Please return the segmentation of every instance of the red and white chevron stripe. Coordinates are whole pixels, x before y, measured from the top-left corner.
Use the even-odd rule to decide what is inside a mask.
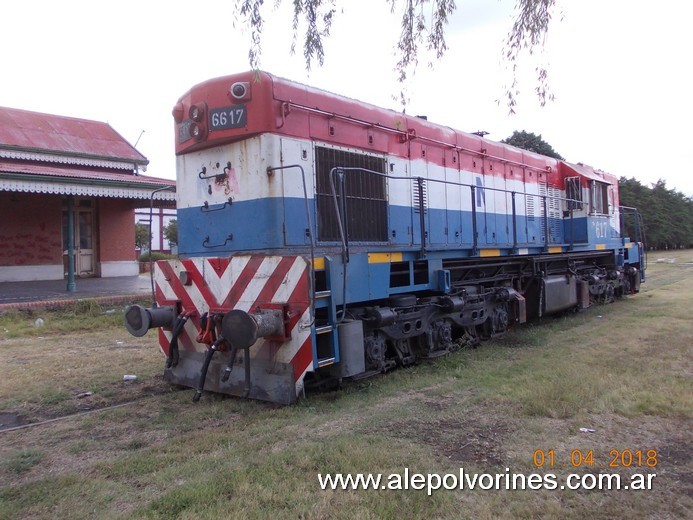
[[[183,311],[194,311],[193,316],[188,321],[178,340],[179,348],[191,351],[206,351],[207,346],[196,341],[200,326],[200,315],[210,310],[225,312],[234,309],[249,311],[264,304],[288,304],[290,321],[289,320],[290,339],[282,343],[261,338],[250,348],[251,364],[253,358],[293,364],[297,395],[302,390],[304,377],[312,365],[309,264],[307,260],[299,256],[278,256],[248,255],[225,258],[201,258],[157,261],[154,275],[157,303],[163,305],[180,300]],[[163,353],[168,354],[171,332],[159,329],[159,342]],[[190,283],[186,286],[179,280],[182,271],[187,272]]]

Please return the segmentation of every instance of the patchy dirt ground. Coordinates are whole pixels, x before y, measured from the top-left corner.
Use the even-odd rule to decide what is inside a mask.
[[[136,338],[126,338],[122,331],[116,329],[89,333],[67,334],[57,337],[29,337],[0,340],[0,365],[5,367],[0,385],[0,430],[55,418],[99,409],[135,400],[148,395],[157,395],[169,392],[172,388],[159,377],[163,369],[163,357],[158,351],[152,337]],[[122,378],[127,374],[137,375],[136,380],[126,381]]]
[[[693,438],[691,434],[691,337],[693,333],[688,286],[673,266],[653,272],[647,292],[594,314],[551,324],[559,335],[540,327],[473,350],[349,386],[337,393],[313,395],[292,407],[283,408],[207,395],[196,406],[191,402],[192,390],[177,391],[161,379],[164,360],[152,337],[128,338],[119,330],[0,340],[0,422],[9,425],[12,421],[36,424],[25,429],[0,431],[0,518],[91,518],[151,517],[174,518],[262,517],[277,511],[284,516],[314,518],[376,517],[416,518],[424,514],[439,518],[500,518],[523,517],[568,518],[684,518],[693,514]],[[323,492],[315,484],[317,471],[402,471],[404,467],[445,474],[464,468],[466,472],[578,475],[656,473],[655,487],[648,491],[629,492],[609,490],[444,493],[430,497],[408,493]],[[656,464],[647,465],[649,450],[656,452]],[[137,381],[123,381],[123,374],[137,374]],[[640,463],[627,457],[645,454]],[[218,481],[222,492],[209,491]]]

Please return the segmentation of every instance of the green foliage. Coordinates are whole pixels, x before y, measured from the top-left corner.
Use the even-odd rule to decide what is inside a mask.
[[[398,41],[394,44],[397,60],[395,71],[398,81],[403,84],[416,69],[421,51],[431,52],[439,60],[448,48],[444,33],[450,18],[458,8],[454,0],[385,0],[390,6],[392,15],[400,17],[402,29]],[[532,55],[536,48],[543,46],[552,16],[555,0],[518,0],[516,5],[517,15],[506,41],[504,54],[512,69],[512,81],[506,92],[509,111],[513,113],[519,91],[517,84],[517,65],[522,52]],[[339,0],[292,0],[293,8],[291,54],[295,52],[296,44],[301,31],[306,69],[310,70],[315,60],[321,66],[325,59],[323,40],[329,36],[332,25],[338,11]],[[259,67],[262,48],[262,33],[266,15],[263,11],[265,0],[234,0],[235,24],[249,26],[251,43],[248,54],[251,67],[255,69]],[[554,96],[548,94],[547,68],[538,65],[536,93],[542,105]],[[275,11],[283,0],[276,0],[271,3]],[[400,93],[404,103],[404,94]]]
[[[138,259],[139,262],[149,262],[151,257],[151,261],[155,262],[159,260],[167,260],[177,258],[173,255],[157,252],[150,253],[143,253]]]
[[[172,246],[178,245],[178,228],[176,219],[172,219],[163,229],[163,234],[164,236]]]
[[[622,176],[619,181],[619,187],[620,205],[637,208],[641,215],[644,223],[646,241],[649,248],[660,249],[669,249],[693,246],[693,198],[686,196],[682,193],[666,187],[666,182],[661,179],[650,188],[642,184],[634,178],[628,179]],[[629,236],[635,237],[635,222],[631,219],[624,221]]]
[[[553,149],[551,145],[544,141],[541,136],[524,130],[520,131],[515,130],[511,136],[501,141],[501,142],[550,157],[551,157],[561,160],[565,159]]]
[[[149,226],[139,223],[135,223],[135,244],[137,248],[148,248],[151,237]]]

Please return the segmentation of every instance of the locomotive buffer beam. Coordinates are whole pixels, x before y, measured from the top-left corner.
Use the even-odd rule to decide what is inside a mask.
[[[221,382],[225,384],[229,381],[236,358],[238,350],[244,350],[243,362],[244,366],[244,386],[243,397],[247,398],[251,392],[251,370],[249,350],[252,345],[256,343],[259,338],[285,338],[285,319],[283,310],[273,309],[264,310],[259,309],[254,313],[248,313],[237,309],[226,312],[221,321],[221,337],[209,349],[206,355],[201,368],[196,392],[193,398],[193,402],[198,402],[204,390],[206,378],[212,358],[222,342],[231,346],[230,358],[221,378]]]
[[[260,338],[264,338],[284,342],[286,338],[286,326],[287,313],[283,305],[272,304],[273,309],[258,309],[250,313],[240,310],[232,310],[221,316],[220,337],[206,352],[180,351],[180,361],[177,366],[165,369],[164,379],[175,384],[196,388],[196,392],[193,401],[198,401],[203,391],[209,391],[285,404],[292,404],[296,399],[293,364],[255,357],[251,360],[250,349]],[[243,350],[243,371],[233,370],[240,350]],[[225,351],[224,347],[230,347],[230,351]]]
[[[235,369],[229,373],[227,381],[222,380],[228,365],[231,360],[231,352],[223,351],[218,351],[210,361],[204,387],[204,392],[213,392],[283,404],[293,404],[296,400],[296,387],[294,379],[294,367],[289,363],[279,362],[267,359],[249,359],[250,377],[246,377],[245,370]],[[169,368],[164,371],[164,380],[170,383],[190,388],[198,388],[201,368],[204,363],[207,352],[180,350],[180,360],[177,366]],[[247,349],[243,354],[248,354]]]
[[[281,304],[270,304],[268,308],[260,308],[251,313],[235,310],[225,313],[221,321],[221,335],[207,352],[175,350],[175,363],[167,363],[164,373],[164,379],[169,382],[197,389],[194,400],[198,400],[203,390],[212,391],[284,404],[292,404],[296,399],[293,364],[255,358],[251,366],[249,348],[260,338],[283,342],[289,339],[288,318],[288,307]],[[145,308],[138,305],[130,305],[125,312],[125,326],[133,336],[142,337],[150,329],[159,327],[175,331],[176,324],[188,318],[177,316],[178,309],[174,306]],[[232,371],[239,349],[244,351],[244,370],[242,375]],[[222,352],[224,346],[230,346],[230,352]],[[172,337],[171,348],[175,342]]]

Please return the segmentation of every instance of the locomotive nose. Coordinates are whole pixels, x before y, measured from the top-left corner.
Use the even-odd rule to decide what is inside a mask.
[[[125,311],[124,317],[127,330],[132,335],[138,337],[144,336],[149,329],[159,327],[173,327],[176,319],[176,309],[172,306],[165,306],[153,308],[144,308],[139,305],[130,305]]]

